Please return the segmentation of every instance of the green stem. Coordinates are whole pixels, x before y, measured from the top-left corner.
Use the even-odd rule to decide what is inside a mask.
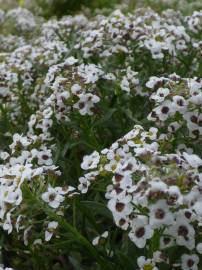
[[[40,199],[35,197],[29,189],[27,186],[26,190],[27,196],[28,194],[29,199],[33,200],[40,208],[41,209],[45,212],[48,217],[58,222],[60,226],[60,227],[66,230],[72,234],[77,242],[79,242],[82,246],[86,248],[90,254],[101,267],[101,269],[106,270],[104,269],[109,270],[110,268],[109,263],[103,259],[93,245],[83,236],[80,233],[75,227],[70,224],[65,220],[61,217],[56,214],[50,207],[45,205]]]

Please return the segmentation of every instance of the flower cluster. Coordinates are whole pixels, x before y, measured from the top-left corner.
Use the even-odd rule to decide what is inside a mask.
[[[116,225],[124,230],[128,231],[129,238],[133,241],[138,248],[142,248],[146,247],[149,253],[152,241],[158,236],[158,243],[157,250],[162,250],[174,246],[185,247],[192,252],[196,252],[196,247],[198,243],[197,232],[200,228],[202,220],[202,214],[200,210],[202,206],[201,195],[202,176],[198,169],[202,166],[202,160],[197,155],[180,152],[165,154],[161,152],[162,145],[169,142],[166,135],[160,134],[156,128],[152,128],[147,132],[140,126],[136,126],[131,131],[114,143],[110,148],[102,150],[100,154],[96,152],[89,156],[84,157],[81,167],[89,172],[80,179],[79,189],[84,193],[89,189],[89,185],[107,176],[111,179],[111,183],[106,187],[106,192],[105,196],[108,201],[108,207],[112,213]],[[186,269],[187,260],[192,258],[187,255],[182,255],[182,269]],[[146,269],[141,265],[152,264],[152,261],[143,261],[142,257],[138,262],[140,269]],[[197,254],[193,256],[193,263],[197,265],[199,261]],[[166,260],[165,263],[171,264],[170,260]]]
[[[50,172],[57,175],[61,173],[57,169],[53,164],[52,155],[50,151],[45,146],[41,145],[40,138],[36,136],[23,136],[18,134],[14,134],[12,140],[12,144],[10,144],[8,152],[4,151],[1,151],[0,156],[2,164],[0,167],[1,171],[0,176],[1,210],[1,222],[3,222],[3,229],[8,231],[8,234],[12,232],[14,225],[18,231],[19,223],[21,218],[20,214],[17,219],[16,221],[16,211],[18,211],[23,203],[24,203],[22,191],[22,187],[25,182],[32,186],[33,185],[33,181],[37,181],[37,177],[38,178],[45,180],[46,177]],[[38,148],[35,146],[38,145]]]
[[[200,15],[200,13],[194,13],[191,17],[184,20],[179,15],[177,12],[166,11],[160,16],[151,10],[147,10],[144,14],[140,9],[133,14],[125,15],[118,9],[107,18],[102,16],[99,17],[89,25],[88,30],[84,31],[81,36],[81,41],[78,46],[82,49],[85,57],[90,57],[93,55],[99,55],[101,58],[115,54],[123,53],[129,55],[135,50],[139,51],[146,50],[150,52],[153,59],[162,59],[167,54],[173,57],[180,53],[187,54],[188,48],[193,45],[191,38],[186,31],[185,24],[187,20],[188,28],[192,24],[191,19]],[[196,18],[196,23],[199,29],[199,23]],[[112,45],[109,47],[109,42]]]
[[[167,125],[168,132],[175,132],[180,129],[183,129],[183,133],[193,138],[199,138],[202,134],[202,110],[201,112],[202,104],[202,82],[201,78],[185,79],[173,73],[169,78],[161,77],[151,77],[146,84],[147,87],[151,89],[152,93],[149,98],[155,103],[154,108],[149,115],[147,119],[154,121],[160,125],[158,126]]]

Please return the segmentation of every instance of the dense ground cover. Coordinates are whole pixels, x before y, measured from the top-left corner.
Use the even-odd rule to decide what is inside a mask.
[[[88,269],[97,270],[123,269],[132,270],[197,270],[202,268],[202,80],[202,1],[130,1],[123,3],[119,1],[76,1],[37,1],[0,1],[0,90],[0,197],[1,257],[2,269],[29,270],[69,269],[82,270]]]

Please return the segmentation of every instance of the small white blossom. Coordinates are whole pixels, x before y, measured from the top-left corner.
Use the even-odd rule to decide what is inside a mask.
[[[45,241],[50,241],[50,240],[52,237],[54,233],[56,228],[57,228],[58,224],[58,222],[54,221],[48,223],[48,227],[46,231],[45,232]]]

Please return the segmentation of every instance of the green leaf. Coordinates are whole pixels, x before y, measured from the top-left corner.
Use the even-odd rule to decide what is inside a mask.
[[[109,120],[117,109],[115,108],[111,108],[113,109],[108,109],[108,112],[103,116],[105,117],[103,117],[99,120],[94,123],[93,126],[94,127],[99,126],[103,124]]]
[[[110,219],[112,219],[112,217],[111,213],[107,207],[103,204],[98,202],[92,201],[82,201],[80,202],[81,206],[84,206],[94,211],[94,213],[96,213],[104,216]]]

